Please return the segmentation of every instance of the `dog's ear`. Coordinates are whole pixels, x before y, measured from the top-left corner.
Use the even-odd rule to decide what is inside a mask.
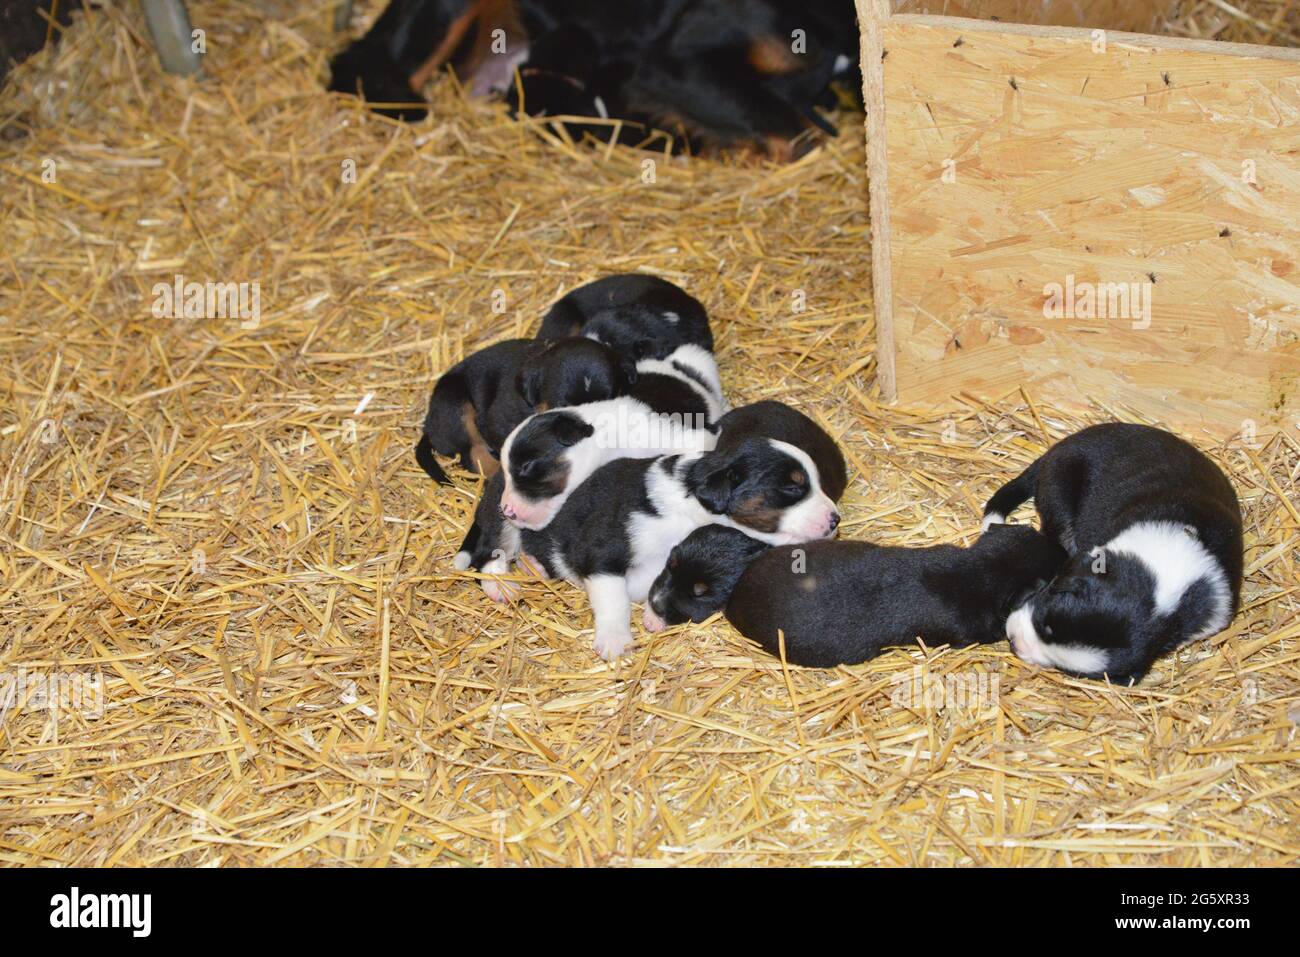
[[[517,391],[528,405],[535,408],[540,400],[543,382],[543,370],[535,365],[526,365],[520,371],[516,380]]]
[[[562,414],[557,416],[552,430],[557,442],[566,447],[570,447],[594,434],[594,427],[582,419],[575,415]]]
[[[712,455],[706,455],[690,465],[686,478],[687,490],[712,514],[726,514],[736,488],[742,480],[741,472],[736,461]]]
[[[627,389],[635,385],[638,379],[637,361],[637,357],[630,355],[624,355],[619,357],[619,373]]]

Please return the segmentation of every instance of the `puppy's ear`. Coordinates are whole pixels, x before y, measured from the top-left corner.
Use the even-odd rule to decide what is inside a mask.
[[[742,480],[739,469],[734,461],[722,460],[709,454],[691,464],[688,470],[686,481],[688,491],[712,514],[726,514],[736,488]]]
[[[619,373],[627,388],[634,386],[638,380],[637,357],[630,355],[624,355],[619,357]]]
[[[553,426],[553,433],[557,441],[565,447],[570,447],[594,434],[594,427],[577,416],[564,414],[556,417],[556,421]]]
[[[543,382],[543,371],[538,367],[531,364],[521,369],[516,380],[517,391],[528,405],[535,408],[540,400]]]

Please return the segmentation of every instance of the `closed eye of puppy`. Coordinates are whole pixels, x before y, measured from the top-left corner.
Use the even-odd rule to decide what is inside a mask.
[[[648,458],[675,452],[694,452],[713,449],[717,437],[709,425],[724,409],[719,375],[713,355],[695,346],[682,346],[665,360],[644,359],[636,364],[636,380],[627,395],[611,400],[564,409],[554,409],[529,418],[514,430],[503,445],[501,457],[505,483],[500,505],[505,518],[519,529],[543,529],[562,507],[569,494],[599,467],[618,458]]]
[[[1243,566],[1243,534],[1240,507],[1231,483],[1214,462],[1183,440],[1163,430],[1135,424],[1113,423],[1092,426],[1062,440],[991,498],[985,510],[985,527],[997,524],[1028,498],[1033,497],[1045,532],[1064,546],[1072,557],[1050,585],[1019,607],[1007,622],[1006,632],[1017,655],[1032,664],[1054,667],[1079,676],[1131,683],[1142,679],[1159,656],[1225,628],[1239,605]]]
[[[758,557],[738,581],[726,606],[726,616],[736,629],[772,654],[779,654],[778,632],[784,633],[786,658],[792,665],[829,667],[866,661],[887,647],[912,644],[919,637],[929,645],[959,646],[1000,641],[1012,607],[1054,575],[1066,557],[1063,548],[1025,525],[990,529],[968,548],[947,545],[921,548],[884,547],[856,541],[827,541],[774,549]]]
[[[651,587],[643,617],[643,625],[649,633],[689,621],[701,622],[724,609],[734,587],[752,561],[769,548],[767,544],[736,529],[719,525],[709,525],[695,530],[673,549],[664,568]]]
[[[699,301],[672,283],[658,277],[642,274],[621,274],[603,278],[575,289],[556,302],[544,317],[537,339],[546,339],[565,336],[584,336],[606,343],[620,355],[636,358],[665,358],[683,345],[694,345],[712,353],[714,342],[705,309]]]
[[[450,369],[439,379],[431,395],[421,437],[414,451],[418,462],[430,477],[444,485],[450,481],[433,454],[460,456],[462,466],[489,476],[497,471],[501,445],[516,426],[539,409],[604,400],[628,391],[635,374],[632,364],[623,360],[609,347],[589,339],[573,338],[542,342],[526,339],[506,340],[476,352]]]

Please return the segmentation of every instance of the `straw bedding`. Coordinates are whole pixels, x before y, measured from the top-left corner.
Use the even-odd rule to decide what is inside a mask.
[[[37,865],[474,864],[1288,864],[1300,857],[1300,644],[1296,433],[1203,445],[1233,477],[1245,507],[1248,548],[1244,610],[1228,631],[1162,662],[1143,685],[1127,690],[1026,668],[1005,648],[896,650],[864,666],[827,672],[785,670],[719,622],[646,636],[614,667],[593,656],[586,600],[567,584],[529,582],[520,605],[498,608],[449,564],[475,503],[477,479],[459,472],[455,490],[432,488],[409,453],[434,375],[468,351],[506,335],[527,334],[557,294],[612,270],[650,270],[681,283],[711,310],[725,383],[737,404],[774,395],[810,412],[841,440],[853,470],[843,534],[897,544],[970,541],[985,496],[1057,437],[1125,410],[1100,406],[1085,421],[1015,395],[943,416],[880,405],[875,383],[861,130],[850,120],[839,140],[788,168],[671,159],[625,150],[585,151],[437,85],[433,120],[407,129],[321,92],[319,80],[331,42],[325,6],[193,3],[195,22],[210,24],[204,83],[162,77],[134,5],[78,17],[55,53],[21,67],[0,100],[0,391],[0,672],[103,677],[99,711],[12,705],[0,731],[0,862]],[[185,279],[260,283],[261,320],[155,318],[153,285]],[[919,674],[964,683],[968,697],[906,694]],[[55,159],[56,182],[41,181],[44,158]]]

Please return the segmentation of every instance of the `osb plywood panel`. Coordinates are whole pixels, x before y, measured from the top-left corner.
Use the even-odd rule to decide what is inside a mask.
[[[992,399],[1027,384],[1031,394],[1081,406],[1095,399],[1223,435],[1248,427],[1294,427],[1300,400],[1300,56],[1275,51],[1259,57],[1209,52],[1211,44],[1153,48],[1137,38],[1108,37],[1103,49],[1086,31],[1063,34],[903,17],[883,23],[889,262],[892,268],[892,331],[898,396],[906,401],[940,402],[961,390]],[[1044,308],[1057,290],[1076,289],[1073,305],[1048,317]],[[1134,294],[1127,310],[1103,284],[1122,284]],[[1090,315],[1088,291],[1100,296]]]

